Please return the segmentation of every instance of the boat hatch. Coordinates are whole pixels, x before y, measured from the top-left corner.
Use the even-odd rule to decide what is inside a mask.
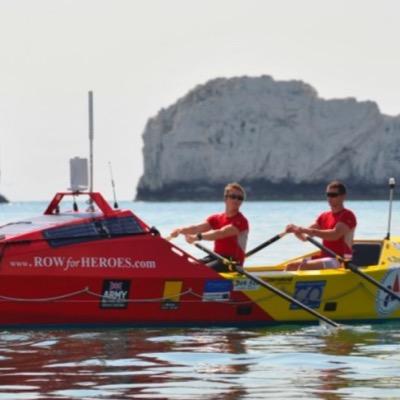
[[[382,243],[375,242],[371,243],[365,242],[367,243],[353,243],[353,253],[352,262],[356,265],[361,267],[374,265],[378,265],[379,263],[381,252],[382,247]]]

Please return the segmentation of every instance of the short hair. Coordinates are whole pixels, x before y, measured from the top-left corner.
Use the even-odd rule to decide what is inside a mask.
[[[326,186],[329,188],[333,188],[338,190],[339,194],[346,194],[346,188],[344,184],[341,181],[337,180],[333,180]]]
[[[245,200],[246,198],[246,193],[244,189],[240,184],[236,182],[232,182],[227,184],[224,189],[224,195],[230,194],[229,193],[229,191],[233,189],[237,190],[241,192]]]

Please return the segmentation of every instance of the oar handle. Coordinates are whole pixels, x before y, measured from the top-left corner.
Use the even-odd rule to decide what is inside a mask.
[[[288,233],[286,232],[281,232],[270,239],[251,250],[245,254],[245,256],[246,258],[254,254],[264,248],[270,245],[280,239]]]

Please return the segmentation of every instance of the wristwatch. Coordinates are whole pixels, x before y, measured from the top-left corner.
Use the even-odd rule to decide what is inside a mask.
[[[197,240],[201,241],[203,238],[202,233],[198,232],[200,233],[197,233],[196,238],[197,236]]]

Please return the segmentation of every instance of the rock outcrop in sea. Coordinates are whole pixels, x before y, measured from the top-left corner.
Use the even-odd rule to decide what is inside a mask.
[[[8,200],[4,196],[0,194],[0,203],[8,203]]]
[[[227,182],[238,181],[247,189],[249,199],[310,198],[322,198],[326,183],[333,179],[341,179],[348,185],[350,194],[355,198],[379,198],[387,196],[387,182],[389,177],[399,177],[400,167],[400,116],[388,116],[381,113],[376,103],[372,101],[358,101],[354,98],[336,99],[321,99],[314,88],[302,81],[276,81],[270,76],[255,77],[218,78],[196,87],[170,107],[161,110],[158,115],[148,121],[143,136],[144,173],[137,188],[137,200],[208,200],[219,199],[223,188]]]

